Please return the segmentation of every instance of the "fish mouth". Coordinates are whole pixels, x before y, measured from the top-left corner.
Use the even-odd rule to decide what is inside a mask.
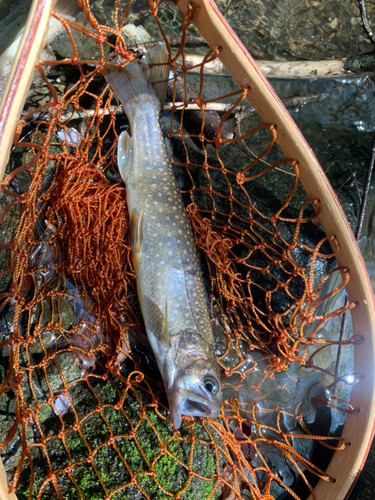
[[[206,403],[208,402],[201,403],[203,402],[194,401],[190,399],[185,399],[183,405],[181,412],[183,414],[191,415],[196,416],[207,416],[211,414],[212,412],[212,408]]]
[[[176,404],[170,411],[174,427],[177,429],[181,426],[181,415],[187,415],[199,417],[214,418],[218,415],[219,411],[214,403],[199,395],[191,391],[184,391],[184,394],[180,396],[176,402]]]

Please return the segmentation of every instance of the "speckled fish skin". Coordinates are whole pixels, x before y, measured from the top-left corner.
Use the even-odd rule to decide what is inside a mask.
[[[133,61],[121,72],[108,70],[105,76],[122,102],[130,124],[132,136],[124,135],[120,138],[118,159],[121,174],[126,185],[131,230],[132,258],[136,273],[137,287],[142,313],[148,336],[160,370],[169,402],[171,417],[175,428],[180,428],[182,414],[216,418],[220,411],[222,398],[220,384],[219,368],[216,360],[213,335],[197,252],[192,231],[178,188],[170,160],[166,151],[159,121],[161,105],[158,98],[147,80],[156,81],[152,74],[153,61],[168,61],[164,43],[160,45],[150,53],[144,65]],[[126,78],[131,84],[124,90]],[[151,67],[151,77],[148,68],[149,63]]]

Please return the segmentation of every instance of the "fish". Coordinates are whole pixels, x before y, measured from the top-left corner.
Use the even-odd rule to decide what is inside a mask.
[[[129,121],[131,136],[125,130],[119,137],[117,155],[119,170],[125,184],[130,221],[131,254],[136,276],[137,291],[141,310],[147,334],[165,387],[173,428],[180,429],[182,415],[215,418],[220,414],[222,395],[219,366],[215,354],[214,339],[198,255],[191,226],[180,194],[170,158],[167,153],[160,124],[160,115],[165,98],[169,75],[168,52],[165,43],[160,43],[149,51],[141,60],[135,60],[122,67],[107,65],[104,71],[105,78],[121,102]]]

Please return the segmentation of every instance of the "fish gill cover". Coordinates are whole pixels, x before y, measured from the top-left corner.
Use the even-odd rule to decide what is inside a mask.
[[[293,498],[307,498],[318,478],[333,481],[324,471],[328,460],[325,450],[342,450],[346,443],[339,436],[346,413],[356,411],[348,402],[357,375],[353,370],[353,345],[361,340],[354,336],[340,342],[336,325],[344,311],[353,307],[339,302],[350,274],[335,264],[335,241],[327,238],[319,224],[319,200],[308,199],[300,183],[297,161],[284,157],[276,143],[277,129],[243,107],[247,91],[237,87],[231,79],[206,76],[205,67],[218,57],[219,49],[208,49],[191,23],[191,9],[184,16],[168,2],[115,2],[111,9],[99,3],[80,2],[82,11],[77,22],[53,14],[65,27],[54,46],[59,59],[38,63],[39,85],[45,94],[42,105],[28,105],[18,126],[16,141],[2,189],[0,227],[3,237],[0,247],[1,324],[0,335],[0,450],[11,484],[19,499],[230,499],[275,499],[288,492]],[[147,343],[136,292],[134,272],[130,256],[129,227],[125,188],[116,169],[116,140],[127,123],[120,106],[101,74],[107,61],[118,55],[122,64],[144,53],[156,40],[166,40],[174,79],[169,87],[170,109],[162,115],[162,127],[172,154],[173,166],[199,250],[215,336],[217,359],[222,371],[223,403],[217,420],[185,417],[178,432],[171,424],[163,384]],[[143,44],[125,34],[128,23],[142,24],[152,38]],[[201,56],[194,73],[188,73],[186,53]],[[206,108],[211,104],[223,104],[219,115]],[[340,372],[335,368],[339,344],[341,353]],[[194,112],[186,109],[189,100],[199,106]]]

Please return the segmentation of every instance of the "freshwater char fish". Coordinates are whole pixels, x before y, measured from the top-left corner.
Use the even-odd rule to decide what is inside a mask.
[[[175,428],[180,428],[182,415],[188,415],[215,418],[219,415],[222,399],[219,370],[215,354],[213,335],[199,262],[191,227],[178,188],[170,160],[165,147],[159,121],[168,82],[168,53],[164,42],[155,47],[140,61],[129,62],[123,69],[112,66],[106,66],[105,77],[122,103],[130,124],[131,136],[125,131],[120,136],[118,146],[118,161],[120,172],[126,186],[130,223],[132,259],[136,274],[137,288],[142,314],[150,343],[156,358],[166,391],[172,421]]]

